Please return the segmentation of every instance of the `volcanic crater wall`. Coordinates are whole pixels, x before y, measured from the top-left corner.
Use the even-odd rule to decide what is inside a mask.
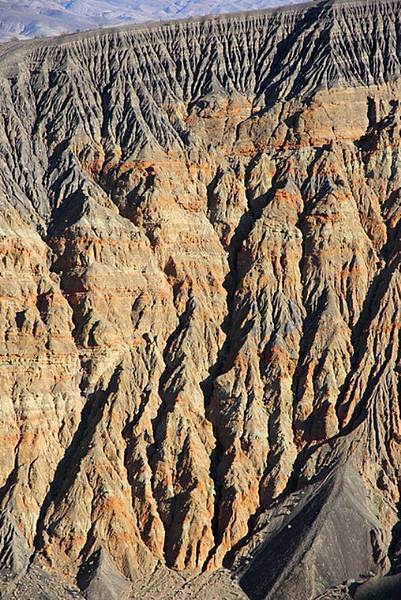
[[[401,40],[400,1],[318,3],[273,11],[91,33],[20,44],[13,42],[0,46],[0,556],[3,576],[14,581],[36,567],[77,582],[86,593],[99,580],[121,599],[124,582],[148,580],[152,573],[212,573],[223,565],[240,570],[242,587],[251,598],[309,598],[346,581],[389,572],[394,548],[401,458],[400,393]]]

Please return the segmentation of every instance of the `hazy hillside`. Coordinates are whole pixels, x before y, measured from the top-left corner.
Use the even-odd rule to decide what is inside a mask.
[[[86,0],[14,0],[0,0],[0,42],[15,36],[22,39],[38,36],[46,36],[103,26],[108,26],[130,22],[188,17],[192,15],[213,14],[270,7],[289,3],[282,0],[231,0],[224,2],[217,0]]]

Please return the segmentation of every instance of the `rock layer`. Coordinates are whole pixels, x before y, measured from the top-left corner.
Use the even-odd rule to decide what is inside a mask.
[[[399,0],[304,5],[276,11],[86,34],[0,47],[1,343],[0,564],[4,579],[13,579],[13,594],[51,576],[78,586],[87,597],[111,596],[157,597],[157,579],[162,572],[175,597],[199,597],[202,593],[244,597],[223,566],[232,568],[249,598],[312,598],[344,584],[386,574],[392,567],[392,529],[398,521],[400,445],[399,375],[400,247],[401,34]]]

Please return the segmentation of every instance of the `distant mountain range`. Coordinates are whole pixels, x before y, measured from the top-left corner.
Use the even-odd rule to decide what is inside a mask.
[[[231,0],[224,2],[217,0],[37,0],[0,0],[0,43],[16,36],[20,39],[31,38],[37,36],[47,36],[104,26],[110,26],[132,22],[141,22],[160,19],[183,18],[194,15],[223,13],[271,7],[290,3],[285,0]]]

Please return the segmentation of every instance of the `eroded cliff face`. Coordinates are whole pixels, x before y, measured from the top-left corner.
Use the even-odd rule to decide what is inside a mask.
[[[83,35],[0,47],[0,287],[0,431],[0,559],[6,593],[17,598],[47,586],[49,599],[57,592],[43,576],[78,585],[88,598],[181,598],[192,597],[311,598],[347,581],[385,574],[396,564],[401,441],[399,397],[401,296],[400,244],[401,190],[401,89],[400,2],[386,1],[313,5],[272,12]],[[234,568],[244,591],[220,567]]]

